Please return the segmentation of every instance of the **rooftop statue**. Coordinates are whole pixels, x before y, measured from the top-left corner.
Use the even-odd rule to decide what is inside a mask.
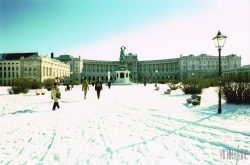
[[[120,60],[121,60],[125,59],[125,55],[124,51],[126,48],[127,47],[123,46],[119,49],[121,49],[120,54]]]

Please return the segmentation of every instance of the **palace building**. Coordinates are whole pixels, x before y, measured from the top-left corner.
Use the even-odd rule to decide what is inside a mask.
[[[12,78],[21,77],[26,78],[30,80],[43,82],[47,78],[59,79],[63,82],[72,83],[77,82],[82,83],[84,78],[91,82],[96,81],[99,76],[103,82],[108,82],[108,72],[110,72],[110,80],[115,81],[116,77],[115,70],[116,72],[121,64],[126,65],[128,70],[130,71],[130,81],[135,83],[144,81],[151,83],[158,81],[167,81],[175,79],[181,81],[187,78],[206,78],[218,76],[218,56],[202,54],[196,56],[192,54],[185,56],[180,55],[180,58],[152,60],[139,61],[137,54],[130,53],[126,54],[124,52],[125,46],[123,50],[121,47],[120,58],[116,61],[90,60],[86,59],[81,59],[81,57],[76,58],[70,55],[61,55],[57,57],[54,57],[54,53],[51,53],[51,56],[44,56],[38,55],[38,52],[24,53],[10,53],[0,54],[0,85],[10,85],[10,81]],[[226,72],[227,74],[237,71],[237,68],[241,68],[241,57],[234,54],[225,56],[221,56],[221,63],[222,73]]]
[[[103,82],[108,82],[108,70],[110,73],[110,80],[114,81],[116,76],[115,73],[121,63],[127,65],[127,68],[130,72],[130,82],[140,82],[145,80],[149,83],[155,82],[161,80],[166,81],[174,79],[181,81],[184,79],[193,77],[196,78],[206,78],[213,77],[218,75],[218,56],[214,56],[203,54],[196,56],[192,54],[187,56],[182,56],[181,54],[179,58],[157,60],[139,61],[136,54],[129,53],[121,57],[120,57],[119,61],[113,61],[91,60],[86,59],[74,58],[69,55],[61,55],[55,59],[57,59],[66,63],[69,63],[71,67],[71,75],[72,81],[77,81],[82,82],[82,78],[86,78],[90,81],[96,81],[99,76]],[[229,69],[233,69],[241,67],[241,57],[234,54],[225,56],[221,56],[221,63],[222,71]]]

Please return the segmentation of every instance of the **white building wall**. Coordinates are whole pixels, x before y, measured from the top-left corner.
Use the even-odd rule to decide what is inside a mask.
[[[2,60],[4,61],[0,61],[0,85],[4,85],[2,86],[8,85],[9,87],[11,80],[11,79],[20,77],[20,61],[18,60]]]

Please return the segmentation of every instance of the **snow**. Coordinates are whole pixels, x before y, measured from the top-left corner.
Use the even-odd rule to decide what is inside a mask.
[[[154,84],[140,85],[136,86],[113,86],[109,89],[105,85],[99,100],[92,86],[88,92],[86,101],[81,86],[74,86],[73,91],[64,91],[65,87],[60,86],[62,93],[59,110],[52,111],[53,101],[50,96],[50,91],[46,91],[45,95],[36,95],[36,90],[31,90],[26,94],[8,94],[7,89],[10,87],[0,87],[0,164],[80,164],[99,165],[103,164],[116,165],[122,164],[131,165],[143,165],[152,164],[156,165],[177,164],[234,164],[243,165],[250,164],[250,105],[243,105],[227,104],[222,99],[222,113],[218,115],[218,95],[215,88],[207,88],[201,95],[201,104],[197,106],[187,104],[186,99],[192,95],[185,95],[180,89],[172,91],[170,95],[163,94],[168,87],[161,83],[159,92],[155,90]],[[235,157],[229,157],[232,152]]]

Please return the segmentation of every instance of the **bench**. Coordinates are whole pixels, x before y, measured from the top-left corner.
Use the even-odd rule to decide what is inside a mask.
[[[36,90],[36,95],[40,95],[41,94],[41,90],[39,89]]]
[[[171,94],[171,89],[167,89],[168,90],[164,91],[164,94]]]
[[[44,95],[45,95],[45,90],[43,89],[41,89],[41,94]]]
[[[188,98],[187,101],[188,104],[196,105],[200,105],[201,100],[201,96],[197,95],[192,95],[191,98]]]
[[[12,88],[8,88],[10,89],[7,89],[8,93],[10,94],[14,94],[14,92]]]

